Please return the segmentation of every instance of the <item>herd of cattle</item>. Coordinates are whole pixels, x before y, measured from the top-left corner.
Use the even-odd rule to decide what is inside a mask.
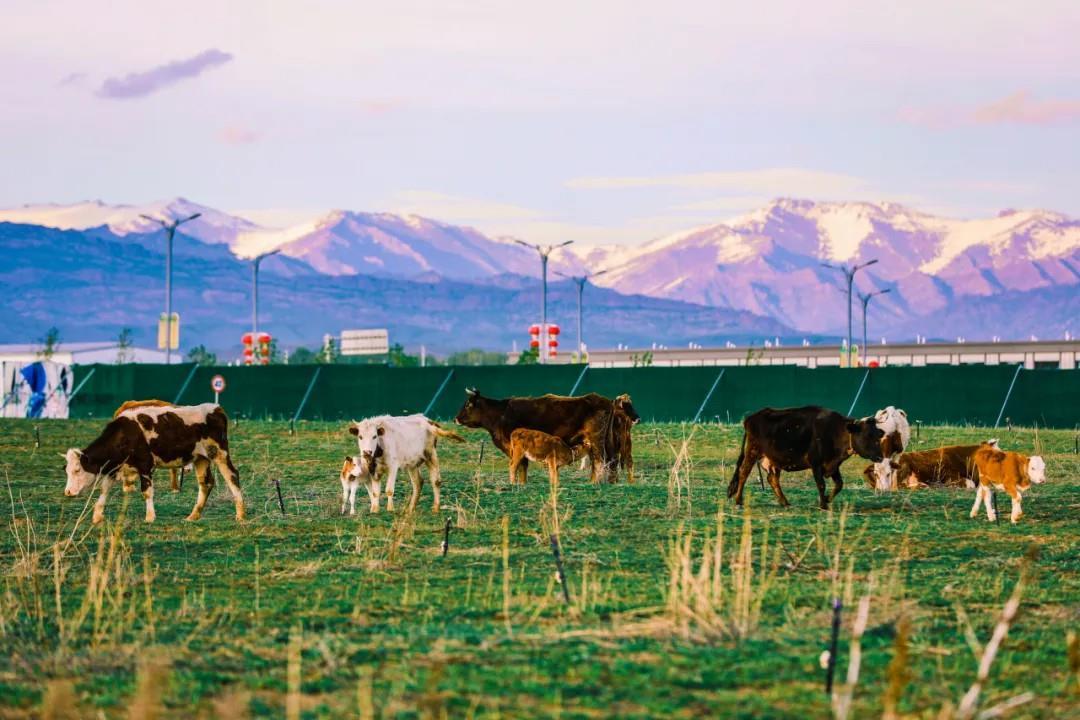
[[[764,472],[781,506],[789,505],[780,485],[780,472],[810,470],[817,486],[820,506],[824,510],[844,487],[840,466],[855,454],[872,461],[863,473],[869,487],[878,490],[955,486],[977,489],[972,518],[984,502],[989,521],[997,520],[991,501],[993,487],[1003,490],[1012,498],[1011,522],[1022,517],[1022,493],[1046,479],[1043,458],[1000,450],[996,440],[965,446],[947,446],[924,452],[904,452],[910,442],[910,428],[904,411],[890,406],[866,418],[854,419],[823,407],[810,407],[761,410],[745,417],[742,443],[727,493],[741,506],[746,482],[754,466]],[[191,466],[200,485],[195,505],[187,520],[198,520],[215,481],[210,465],[216,464],[234,499],[237,520],[244,520],[244,502],[228,445],[228,417],[219,405],[178,406],[157,400],[124,402],[99,437],[84,449],[69,449],[66,454],[67,496],[76,496],[100,480],[100,495],[94,506],[93,523],[101,523],[111,483],[120,478],[125,491],[133,490],[137,481],[146,502],[146,522],[155,520],[153,469],[170,469],[173,490],[179,490],[176,474]],[[471,389],[455,420],[458,425],[487,430],[494,445],[508,457],[510,483],[525,483],[530,461],[546,467],[552,482],[557,482],[559,468],[580,461],[589,464],[591,481],[617,482],[620,468],[633,483],[632,428],[640,419],[627,394],[611,399],[598,395],[493,399]],[[342,512],[355,513],[355,494],[362,483],[369,494],[371,512],[378,512],[384,489],[387,510],[393,510],[396,475],[403,469],[413,485],[408,510],[414,510],[423,486],[422,469],[426,469],[433,490],[435,511],[439,511],[441,477],[436,445],[440,438],[465,443],[464,438],[420,414],[405,416],[378,416],[349,424],[348,432],[356,437],[359,453],[347,456],[341,470]],[[827,498],[825,478],[832,478],[833,489]]]

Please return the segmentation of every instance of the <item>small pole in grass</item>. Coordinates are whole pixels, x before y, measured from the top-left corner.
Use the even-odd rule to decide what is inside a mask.
[[[179,472],[178,487],[178,491],[182,489],[184,481],[185,475],[185,467],[181,467]]]
[[[1006,421],[1008,429],[1011,433],[1013,429],[1011,419],[1010,417],[1006,417]]]
[[[760,462],[756,464],[759,481],[761,488],[761,490],[765,491],[765,484],[763,474],[761,468]]]
[[[452,522],[451,518],[447,518],[444,527],[444,535],[441,547],[441,553],[444,558],[447,555],[449,547],[449,539]]]
[[[291,419],[289,425],[289,432],[290,436],[295,435],[295,428],[294,423],[295,421]]]
[[[279,479],[275,477],[273,481],[276,489],[277,498],[282,516],[285,516],[286,513],[281,490],[280,485]]]
[[[556,567],[556,579],[562,589],[564,600],[567,605],[571,603],[566,578],[563,567],[558,538],[553,533],[550,537],[550,542],[554,560]]]
[[[40,439],[39,426],[35,425],[34,427],[35,441],[35,449],[40,448]]]
[[[921,420],[916,420],[916,438],[918,441],[921,437]]]
[[[841,621],[841,616],[842,604],[839,598],[833,598],[833,614],[830,647],[826,670],[826,693],[831,694],[832,690],[834,673],[836,664],[836,659],[838,648],[838,639]]]

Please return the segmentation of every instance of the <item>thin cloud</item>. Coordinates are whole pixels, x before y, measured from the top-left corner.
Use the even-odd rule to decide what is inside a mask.
[[[867,190],[868,183],[864,179],[849,175],[796,168],[772,168],[763,170],[710,172],[686,174],[646,176],[615,176],[574,178],[564,183],[567,188],[596,190],[669,187],[692,190],[724,190],[737,193],[772,196],[843,196]]]
[[[249,128],[236,126],[230,126],[222,129],[218,135],[218,139],[223,143],[229,145],[245,145],[254,143],[261,139],[261,133],[255,130]]]
[[[99,97],[110,99],[132,99],[146,96],[170,86],[184,79],[197,77],[205,71],[222,65],[232,60],[232,55],[217,49],[209,49],[190,58],[170,62],[143,72],[131,73],[125,76],[107,78],[96,93]]]
[[[86,74],[81,72],[73,72],[61,78],[56,84],[57,87],[64,87],[82,84],[86,78]]]
[[[1060,99],[1039,100],[1029,90],[1019,90],[1003,98],[976,107],[902,108],[898,113],[900,120],[909,124],[938,129],[945,129],[976,125],[1000,125],[1005,124],[1035,126],[1049,126],[1067,124],[1080,121],[1080,100]]]

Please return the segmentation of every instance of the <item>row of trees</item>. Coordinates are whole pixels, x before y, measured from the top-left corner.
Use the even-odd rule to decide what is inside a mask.
[[[306,365],[319,364],[362,364],[385,363],[393,367],[421,367],[421,359],[420,355],[407,353],[401,344],[393,344],[386,356],[343,356],[332,343],[327,347],[316,350],[301,346],[297,347],[286,353],[277,346],[276,340],[272,340],[270,346],[270,364]],[[506,353],[487,351],[479,348],[451,353],[443,359],[429,354],[423,359],[426,366],[464,365],[503,365],[507,363]],[[217,355],[209,350],[202,344],[190,349],[186,357],[187,361],[207,366],[220,364]]]

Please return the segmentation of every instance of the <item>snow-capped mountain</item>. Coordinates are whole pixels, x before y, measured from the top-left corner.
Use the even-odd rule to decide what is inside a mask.
[[[84,230],[104,226],[117,235],[154,233],[160,229],[160,225],[144,216],[166,219],[184,218],[201,212],[200,217],[182,226],[181,232],[206,243],[232,245],[240,234],[261,230],[260,226],[248,220],[179,197],[141,205],[108,204],[98,200],[66,205],[56,204],[28,205],[20,207],[0,210],[0,222],[21,223],[66,230]]]
[[[838,330],[845,311],[843,274],[822,264],[878,262],[857,274],[858,290],[889,289],[890,294],[873,300],[872,317],[894,321],[935,313],[968,297],[983,297],[1007,291],[1027,291],[1080,285],[1080,222],[1049,211],[1006,211],[990,219],[958,220],[935,217],[891,203],[824,203],[784,199],[729,222],[687,231],[651,242],[627,254],[624,248],[612,248],[609,255],[593,250],[591,268],[607,271],[595,281],[604,287],[714,306],[742,309],[766,315],[807,331]],[[562,258],[573,268],[580,259],[570,253]]]

